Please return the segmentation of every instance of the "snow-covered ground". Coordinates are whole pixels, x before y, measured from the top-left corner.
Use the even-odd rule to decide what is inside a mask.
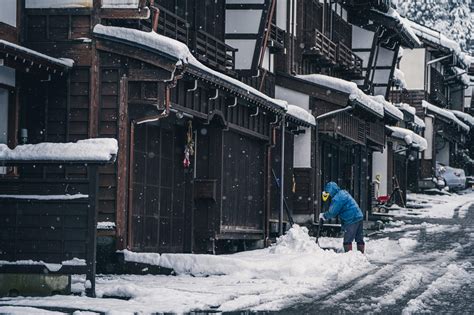
[[[329,312],[341,310],[349,312],[383,312],[395,306],[400,312],[409,313],[432,310],[433,300],[443,304],[442,297],[464,289],[474,281],[471,262],[462,255],[473,246],[474,227],[465,225],[464,220],[474,217],[474,207],[468,208],[474,201],[474,192],[458,195],[430,196],[409,194],[409,205],[414,205],[419,209],[400,209],[390,211],[396,214],[396,218],[382,233],[366,238],[366,255],[356,252],[342,253],[342,239],[324,237],[319,239],[320,246],[337,250],[322,250],[307,232],[306,228],[295,226],[269,248],[221,256],[183,254],[141,255],[125,252],[126,259],[137,261],[145,260],[149,263],[171,268],[176,271],[176,276],[152,275],[100,275],[97,280],[98,298],[89,298],[84,295],[84,277],[73,277],[73,291],[78,295],[36,298],[30,297],[6,298],[0,299],[0,313],[30,314],[76,310],[78,315],[90,311],[118,314],[165,312],[185,312],[197,310],[217,311],[258,310],[276,311],[288,308],[296,313],[302,312],[311,313],[314,305]],[[453,240],[461,234],[463,239]],[[446,246],[439,248],[438,243]]]

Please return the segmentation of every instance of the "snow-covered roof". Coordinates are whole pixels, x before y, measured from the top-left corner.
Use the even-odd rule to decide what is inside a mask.
[[[25,8],[29,9],[62,8],[91,8],[93,5],[93,0],[25,0]]]
[[[453,122],[466,131],[470,131],[470,127],[457,118],[450,110],[443,109],[431,104],[428,102],[423,100],[422,102],[422,106],[430,111],[443,117]]]
[[[311,113],[304,109],[298,106],[289,104],[288,107],[287,111],[287,115],[293,116],[297,119],[302,121],[310,125],[315,126],[316,124],[315,118]]]
[[[403,120],[404,116],[402,112],[390,102],[387,101],[383,96],[379,95],[375,96],[369,96],[373,99],[378,102],[382,104],[384,109],[384,114],[388,114],[392,116],[397,118],[399,120]]]
[[[118,147],[117,140],[112,138],[97,138],[93,139],[80,140],[74,143],[44,143],[20,145],[13,149],[9,149],[6,144],[0,144],[0,160],[3,161],[85,161],[110,161],[113,157],[117,155]]]
[[[395,67],[393,75],[393,79],[396,85],[400,87],[401,89],[405,89],[407,86],[404,73],[399,69]]]
[[[327,88],[343,92],[344,93],[349,94],[349,100],[354,101],[363,106],[370,111],[375,113],[381,117],[385,116],[384,115],[384,105],[366,94],[361,90],[357,86],[354,82],[347,81],[342,79],[328,76],[320,74],[312,74],[308,75],[297,75],[296,77],[321,86]]]
[[[395,106],[399,108],[403,111],[405,111],[413,115],[416,115],[416,108],[406,103],[396,103]]]
[[[446,48],[453,52],[466,67],[468,67],[470,63],[469,55],[463,52],[459,44],[453,40],[450,39],[440,32],[432,29],[420,24],[413,21],[407,20],[417,36],[428,41]]]
[[[426,126],[423,120],[419,117],[415,115],[414,118],[414,122],[418,127],[422,128],[426,128]]]
[[[398,12],[394,9],[393,8],[389,8],[388,12],[384,14],[391,17],[398,21],[400,25],[403,29],[410,37],[411,40],[419,46],[421,46],[421,43],[417,36],[415,32],[412,28],[409,20],[405,18],[400,16]]]
[[[471,128],[474,127],[474,117],[467,113],[462,112],[457,110],[451,110],[451,111],[456,117],[460,119],[471,127]]]
[[[176,65],[186,65],[199,69],[207,74],[243,90],[247,94],[251,94],[270,103],[275,107],[283,110],[287,110],[287,102],[282,100],[276,100],[236,79],[230,77],[224,74],[209,68],[198,61],[191,53],[185,44],[171,38],[152,32],[146,32],[134,29],[110,26],[106,26],[98,24],[94,28],[93,32],[98,35],[102,35],[108,38],[114,38],[135,45],[139,45],[151,49],[156,52],[164,53],[169,57],[176,60]]]
[[[390,136],[402,140],[404,140],[406,144],[413,147],[418,149],[420,151],[424,151],[427,147],[427,141],[422,137],[412,131],[411,130],[399,127],[390,126],[386,126],[387,129],[391,131],[391,132]]]
[[[9,48],[19,52],[34,56],[34,57],[43,59],[48,61],[59,66],[64,67],[70,68],[74,66],[74,61],[70,59],[64,58],[56,58],[25,47],[18,45],[2,39],[0,39],[0,45],[2,45]]]

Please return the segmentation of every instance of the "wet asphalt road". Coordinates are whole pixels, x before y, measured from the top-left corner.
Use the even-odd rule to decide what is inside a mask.
[[[445,226],[444,230],[429,233],[422,229],[418,232],[413,230],[384,233],[378,237],[389,237],[397,240],[402,237],[416,239],[418,243],[413,252],[393,262],[379,265],[375,269],[345,285],[332,289],[322,294],[315,292],[314,296],[306,297],[293,306],[280,312],[282,314],[364,314],[371,313],[394,314],[428,313],[437,314],[474,314],[474,246],[474,204],[472,204],[464,218],[460,218],[458,208],[451,219],[405,218],[412,224],[418,224],[426,222]]]

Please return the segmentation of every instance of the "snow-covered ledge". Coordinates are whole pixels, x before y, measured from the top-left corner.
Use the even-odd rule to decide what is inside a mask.
[[[80,140],[73,143],[44,143],[20,145],[13,149],[8,148],[6,144],[0,144],[0,161],[68,161],[72,162],[76,161],[87,162],[107,162],[115,159],[118,151],[118,144],[116,139],[112,138],[97,138],[93,139]]]

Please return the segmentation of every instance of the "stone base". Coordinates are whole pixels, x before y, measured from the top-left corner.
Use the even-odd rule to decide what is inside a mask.
[[[71,294],[71,279],[70,275],[60,275],[38,274],[0,274],[0,296],[47,296],[57,294]]]

